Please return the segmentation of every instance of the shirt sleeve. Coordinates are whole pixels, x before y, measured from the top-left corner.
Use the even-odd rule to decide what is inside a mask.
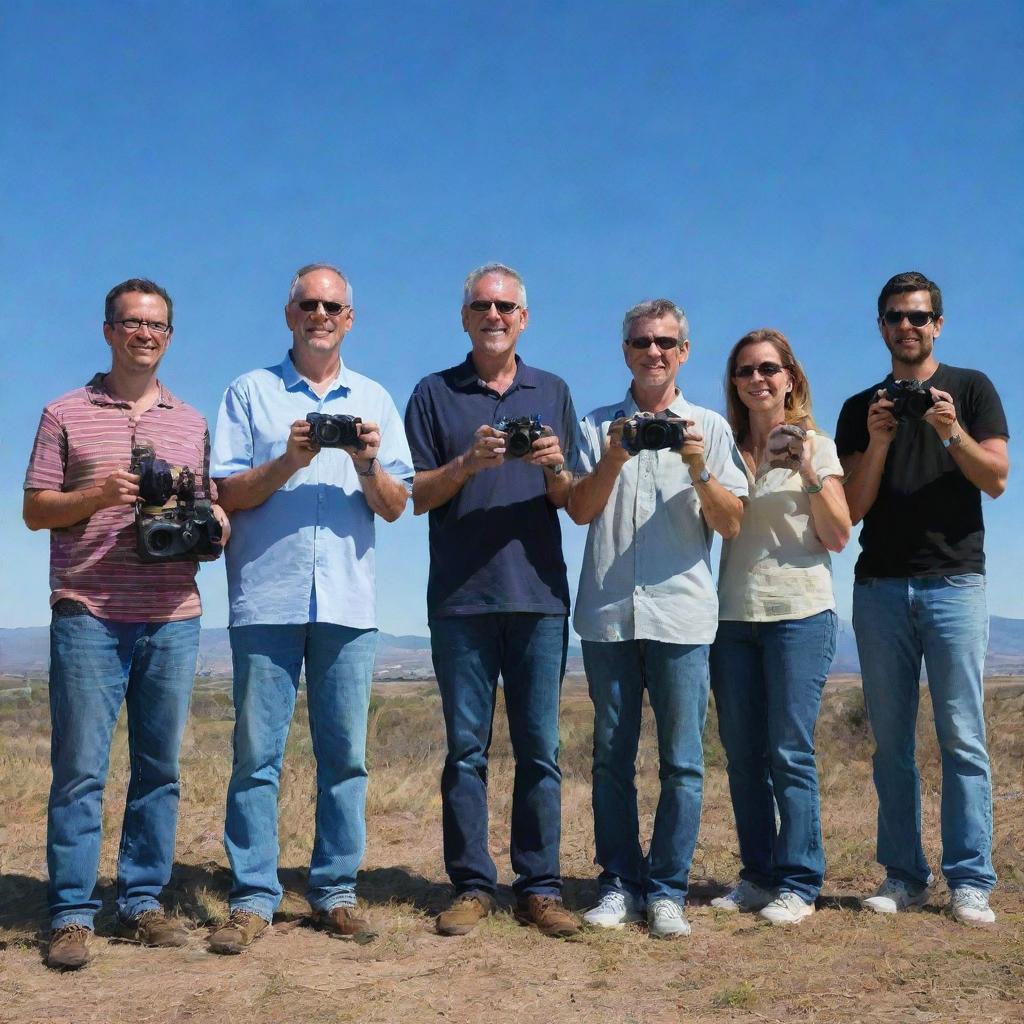
[[[211,475],[215,478],[225,478],[253,468],[254,443],[248,398],[235,382],[226,390],[219,409],[211,458]]]
[[[1008,439],[1009,435],[1007,420],[999,395],[988,377],[984,373],[978,372],[974,376],[973,386],[970,390],[970,399],[969,408],[964,408],[965,420],[965,428],[974,440],[979,441],[995,438]]]
[[[381,439],[378,460],[386,473],[410,485],[414,475],[412,459],[403,424],[393,401],[387,393],[383,391],[382,400],[380,431]]]
[[[866,450],[869,442],[869,436],[867,426],[867,407],[860,395],[856,395],[846,400],[841,410],[837,423],[835,443],[838,456],[843,456]]]
[[[598,412],[594,411],[586,416],[581,422],[579,428],[579,463],[578,474],[587,475],[595,470],[602,453],[603,439]]]
[[[428,398],[426,381],[421,381],[414,391],[407,406],[405,417],[405,431],[414,470],[418,472],[440,468],[441,462],[435,439],[433,419]]]
[[[830,476],[844,477],[844,472],[838,456],[835,442],[830,438],[816,432],[813,439],[814,444],[811,462],[818,477],[821,481]]]
[[[62,425],[51,409],[47,407],[43,411],[35,438],[24,483],[24,490],[63,490],[67,460],[67,438]]]
[[[580,427],[568,387],[563,382],[563,404],[561,420],[559,427],[559,439],[563,456],[565,468],[574,475],[581,473],[581,460],[582,440],[580,432]]]
[[[742,457],[734,441],[731,430],[723,418],[712,412],[704,411],[705,460],[709,470],[728,491],[742,498],[747,498],[749,494],[749,485],[747,476],[743,466]]]

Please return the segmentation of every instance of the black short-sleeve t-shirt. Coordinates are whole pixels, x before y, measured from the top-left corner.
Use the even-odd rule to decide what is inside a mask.
[[[855,578],[924,576],[928,577],[984,572],[984,530],[980,490],[964,476],[930,424],[920,420],[902,420],[890,445],[876,501],[864,518],[860,539],[862,551],[855,568]],[[933,376],[924,383],[952,395],[959,423],[975,441],[1008,437],[1007,421],[998,395],[990,380],[982,372],[940,364]],[[869,440],[866,415],[878,390],[893,379],[891,375],[883,381],[849,398],[842,407],[836,431],[836,444],[840,457],[866,450]]]

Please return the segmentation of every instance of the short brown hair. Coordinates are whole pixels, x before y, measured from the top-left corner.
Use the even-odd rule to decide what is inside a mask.
[[[154,294],[160,297],[165,301],[167,308],[167,321],[170,326],[173,322],[173,305],[171,297],[165,289],[151,280],[140,278],[132,278],[114,286],[108,293],[105,300],[104,321],[108,324],[113,324],[113,318],[116,314],[116,301],[122,294],[133,293]]]
[[[929,291],[933,311],[936,317],[942,316],[943,310],[942,295],[938,285],[917,271],[898,274],[889,279],[884,286],[878,298],[878,318],[882,317],[886,310],[888,300],[892,295],[920,291]]]

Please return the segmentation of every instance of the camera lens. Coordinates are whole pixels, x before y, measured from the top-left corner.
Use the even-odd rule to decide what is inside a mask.
[[[150,551],[154,553],[161,553],[166,551],[170,548],[173,538],[173,531],[166,529],[153,529],[146,536],[146,542]]]
[[[643,429],[643,437],[644,443],[652,448],[664,446],[668,444],[669,440],[669,429],[667,424],[657,421],[644,424]]]
[[[319,424],[319,434],[321,444],[337,444],[341,437],[341,429],[338,424],[330,421],[324,421]]]
[[[529,453],[532,447],[528,432],[521,430],[516,430],[509,435],[507,439],[507,450],[508,454],[514,457],[522,457]]]

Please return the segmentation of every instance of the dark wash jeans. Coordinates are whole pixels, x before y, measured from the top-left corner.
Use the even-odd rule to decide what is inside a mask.
[[[565,668],[568,631],[567,616],[523,613],[493,613],[431,619],[430,626],[433,663],[441,697],[447,737],[447,754],[441,778],[445,867],[457,892],[496,892],[497,870],[488,850],[487,770],[498,677],[502,676],[510,736],[516,763],[512,808],[510,859],[517,877],[513,885],[517,894],[559,895],[561,888],[559,857],[561,814],[561,773],[558,763],[559,736],[558,723],[560,690]]]
[[[742,862],[741,878],[763,888],[792,891],[811,904],[821,889],[825,868],[825,857],[821,834],[819,792],[813,740],[823,689],[836,649],[837,615],[829,609],[803,619],[768,622],[721,621],[711,652],[711,683],[719,719],[719,732],[727,757],[727,769]],[[775,803],[779,808],[780,828],[776,830]]]

